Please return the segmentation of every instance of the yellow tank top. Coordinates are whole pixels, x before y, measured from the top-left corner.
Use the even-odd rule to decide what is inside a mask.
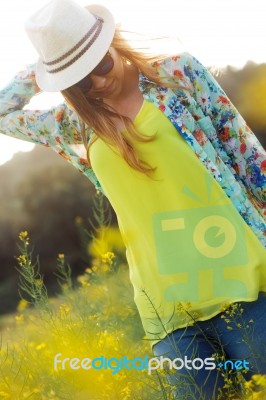
[[[131,281],[134,288],[134,297],[146,334],[152,345],[165,337],[167,333],[192,323],[191,315],[198,320],[206,320],[218,314],[225,303],[256,300],[259,291],[266,291],[266,254],[265,250],[250,228],[246,224],[222,189],[198,159],[164,114],[151,103],[144,100],[142,107],[134,121],[137,131],[146,136],[157,134],[153,140],[145,143],[133,140],[133,144],[140,159],[157,168],[151,178],[131,168],[115,150],[98,138],[91,147],[90,156],[92,167],[117,215],[120,230],[126,246]]]

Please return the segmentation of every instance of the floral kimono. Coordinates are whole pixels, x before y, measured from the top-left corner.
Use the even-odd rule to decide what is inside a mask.
[[[164,113],[210,173],[221,186],[240,214],[256,235],[264,247],[266,247],[266,223],[265,219],[266,191],[266,153],[257,139],[208,70],[198,61],[188,53],[183,53],[177,56],[170,57],[153,64],[160,76],[179,83],[179,88],[171,89],[156,85],[140,73],[139,78],[139,86],[144,98],[155,105]],[[35,81],[34,64],[25,71],[18,73],[15,77],[0,93],[0,131],[7,135],[50,147],[84,174],[92,181],[96,188],[101,190],[101,186],[94,172],[90,169],[82,151],[83,145],[79,120],[76,114],[63,103],[48,110],[27,110],[23,108],[39,90]]]

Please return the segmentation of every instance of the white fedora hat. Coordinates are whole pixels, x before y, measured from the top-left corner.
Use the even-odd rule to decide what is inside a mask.
[[[115,22],[113,17],[109,10],[102,6],[98,5],[90,5],[86,7],[82,7],[71,0],[53,0],[38,11],[25,22],[25,29],[32,43],[39,55],[36,70],[36,81],[38,85],[43,91],[54,92],[63,90],[73,85],[82,79],[94,69],[108,51],[114,36],[115,28]]]

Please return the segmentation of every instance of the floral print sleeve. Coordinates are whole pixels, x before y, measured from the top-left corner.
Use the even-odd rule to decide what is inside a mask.
[[[36,84],[35,79],[34,64],[33,66],[29,66],[27,70],[19,72],[9,84],[5,88],[0,91],[0,129],[1,133],[20,139],[29,141],[35,143],[40,143],[48,146],[49,140],[42,134],[45,132],[44,125],[44,114],[48,117],[48,113],[38,111],[22,110],[34,95],[38,94],[40,90]]]
[[[170,75],[179,78],[181,83],[189,84],[192,88],[193,92],[192,96],[195,101],[193,113],[195,118],[196,116],[208,118],[215,129],[210,134],[210,139],[216,150],[220,155],[224,155],[223,159],[229,158],[232,166],[244,184],[257,199],[259,201],[266,202],[266,153],[256,137],[246,123],[238,111],[231,102],[210,72],[194,57],[188,53],[185,53],[180,56],[167,58],[164,66]]]
[[[52,107],[48,110],[29,110],[22,108],[28,104],[32,97],[40,92],[35,80],[34,66],[30,66],[28,69],[17,74],[13,80],[0,92],[0,132],[19,139],[58,148],[58,152],[64,148],[64,144],[82,143],[81,138],[78,132],[79,127],[78,122],[73,114],[67,108],[64,103],[60,104],[56,107]]]
[[[0,91],[0,132],[13,137],[50,147],[90,179],[97,189],[101,190],[100,185],[94,173],[88,165],[86,153],[82,140],[79,120],[75,112],[71,111],[65,103],[60,104],[47,110],[29,110],[22,108],[27,104],[33,96],[38,94],[40,90],[37,85],[35,79],[35,65],[30,65],[26,70],[19,73],[14,78],[4,89]]]

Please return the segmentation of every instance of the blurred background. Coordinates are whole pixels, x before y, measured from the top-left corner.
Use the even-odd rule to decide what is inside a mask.
[[[55,280],[53,274],[58,253],[65,253],[76,275],[89,265],[89,259],[82,241],[82,225],[91,230],[92,206],[95,190],[89,181],[57,155],[47,149],[0,135],[0,314],[12,311],[18,303],[16,261],[18,233],[27,229],[34,247],[34,252],[40,256],[42,272],[49,290],[53,293]],[[265,48],[266,30],[262,0],[245,1],[231,0],[181,0],[147,1],[135,0],[129,3],[116,0],[96,1],[108,7],[113,13],[116,19],[126,29],[154,36],[170,36],[169,40],[159,41],[158,49],[167,50],[173,53],[188,51],[194,55],[204,64],[217,70],[216,78],[247,121],[264,146],[266,146],[266,56]],[[23,29],[25,19],[48,1],[40,0],[10,0],[0,3],[0,50],[1,54],[0,77],[0,87],[4,87],[17,71],[23,69],[25,65],[34,62],[37,56]],[[61,101],[60,95],[42,94],[30,103],[29,108],[46,108]],[[87,1],[79,0],[80,5],[87,5]]]

